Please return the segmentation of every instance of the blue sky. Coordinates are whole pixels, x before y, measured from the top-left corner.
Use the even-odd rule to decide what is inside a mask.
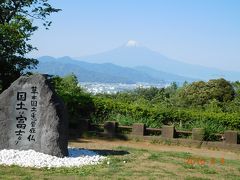
[[[47,55],[56,57],[65,56],[77,57],[94,54],[101,52],[107,51],[122,45],[131,39],[135,40],[143,45],[164,55],[178,60],[193,64],[200,64],[206,66],[229,70],[233,70],[240,71],[240,0],[117,0],[49,0],[55,7],[63,9],[60,13],[54,14],[51,18],[53,24],[51,28],[47,31],[41,28],[35,33],[31,40],[32,44],[38,47],[38,51],[31,53],[31,56],[37,57]]]

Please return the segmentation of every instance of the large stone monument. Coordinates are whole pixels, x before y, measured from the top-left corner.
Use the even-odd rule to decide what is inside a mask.
[[[63,103],[54,92],[51,88],[52,87],[45,76],[37,74],[36,75],[26,76],[22,76],[17,80],[6,90],[0,95],[0,149],[12,149],[25,150],[32,149],[39,152],[60,157],[68,156],[68,151],[67,147],[68,143],[68,127],[67,114]]]

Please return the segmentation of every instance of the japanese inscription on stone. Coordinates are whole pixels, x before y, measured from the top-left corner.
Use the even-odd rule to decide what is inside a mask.
[[[51,85],[45,76],[39,74],[35,74],[30,76],[23,76],[13,82],[11,86],[0,95],[0,149],[11,149],[26,150],[31,149],[40,152],[60,157],[65,157],[68,153],[67,144],[68,146],[68,127],[67,112],[63,103],[51,87]]]
[[[36,141],[37,133],[36,124],[37,126],[38,118],[38,104],[39,94],[37,86],[30,86],[27,88],[16,92],[16,103],[15,112],[16,118],[15,116],[16,123],[12,123],[15,124],[15,145],[22,145],[26,144],[33,143]]]

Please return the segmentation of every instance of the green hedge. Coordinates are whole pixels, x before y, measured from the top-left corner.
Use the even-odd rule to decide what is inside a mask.
[[[178,125],[181,120],[184,128],[189,129],[195,125],[204,124],[211,124],[217,127],[217,126],[222,127],[219,129],[235,129],[240,130],[240,113],[209,112],[193,109],[180,109],[172,107],[166,107],[158,105],[159,106],[149,106],[142,104],[129,104],[112,100],[114,99],[99,97],[94,97],[93,101],[95,109],[94,115],[100,123],[111,118],[117,118],[114,120],[120,119],[124,117],[129,117],[129,122],[124,120],[125,124],[130,125],[135,122],[141,122],[145,123],[150,127],[160,127],[164,124],[174,124]]]

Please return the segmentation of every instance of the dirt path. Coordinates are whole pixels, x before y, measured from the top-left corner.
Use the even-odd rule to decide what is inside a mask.
[[[223,150],[211,150],[203,148],[192,148],[180,146],[175,146],[171,145],[171,146],[160,144],[153,144],[147,141],[143,141],[137,142],[133,141],[113,140],[92,139],[88,139],[84,138],[85,139],[81,139],[76,142],[71,142],[70,141],[69,146],[79,147],[89,149],[99,149],[99,150],[103,149],[110,150],[115,148],[119,146],[123,146],[128,147],[140,149],[146,149],[156,151],[169,151],[184,152],[188,152],[193,154],[193,155],[209,157],[214,158],[220,158],[236,160],[240,160],[240,151],[239,153],[231,152]]]

